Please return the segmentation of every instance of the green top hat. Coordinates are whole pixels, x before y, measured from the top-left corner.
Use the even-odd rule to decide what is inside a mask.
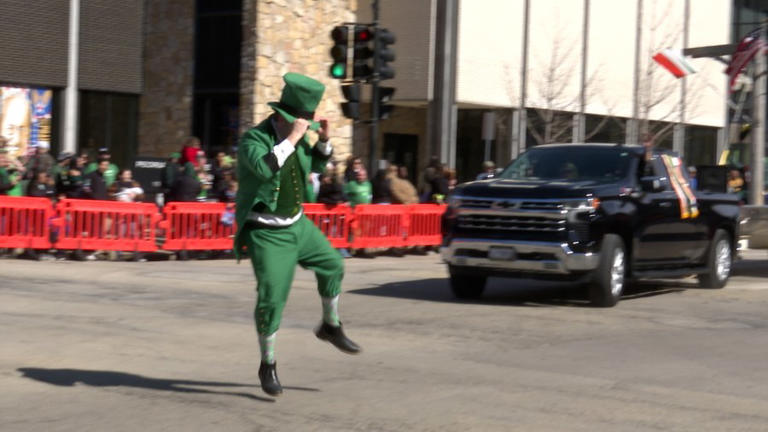
[[[286,73],[283,78],[285,85],[279,102],[270,102],[267,104],[284,117],[289,123],[293,123],[296,118],[302,118],[310,121],[309,129],[313,131],[319,129],[319,123],[314,120],[315,111],[323,95],[325,87],[321,82],[306,76],[296,73]]]

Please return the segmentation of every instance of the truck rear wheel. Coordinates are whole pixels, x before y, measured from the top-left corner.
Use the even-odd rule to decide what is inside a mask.
[[[591,304],[598,307],[611,307],[616,305],[622,294],[625,284],[626,262],[626,253],[624,243],[620,236],[613,234],[606,234],[603,239],[600,255],[600,263],[594,273],[589,289],[589,296]]]
[[[723,288],[727,282],[732,268],[733,256],[730,236],[726,231],[719,229],[715,233],[711,242],[707,256],[707,268],[706,272],[698,276],[700,286],[704,288]]]
[[[481,297],[486,285],[487,277],[483,276],[456,274],[451,271],[450,278],[450,284],[453,294],[460,299],[477,299]]]

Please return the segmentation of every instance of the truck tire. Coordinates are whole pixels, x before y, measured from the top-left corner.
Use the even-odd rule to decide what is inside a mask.
[[[596,270],[594,271],[591,283],[589,287],[589,298],[592,305],[598,307],[613,307],[619,301],[623,291],[625,283],[626,265],[626,252],[623,240],[617,234],[606,234],[603,238],[600,255],[600,262]]]
[[[481,297],[486,285],[487,277],[482,276],[455,274],[451,271],[450,278],[450,284],[453,294],[460,299],[477,299]]]
[[[731,273],[733,258],[733,254],[730,235],[722,229],[718,229],[715,233],[711,242],[707,256],[707,269],[705,273],[698,275],[699,283],[702,288],[723,288],[726,284]]]

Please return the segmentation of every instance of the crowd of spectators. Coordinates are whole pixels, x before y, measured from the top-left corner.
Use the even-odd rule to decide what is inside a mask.
[[[56,201],[65,198],[140,202],[146,199],[145,189],[133,176],[131,169],[115,165],[107,148],[100,148],[93,159],[86,151],[78,154],[63,152],[54,157],[45,143],[34,148],[26,156],[16,157],[6,150],[4,141],[0,137],[0,195],[43,197]],[[388,163],[382,165],[371,179],[361,157],[351,156],[345,162],[343,173],[338,161],[329,162],[324,173],[312,173],[308,179],[307,201],[330,205],[347,204],[353,207],[360,204],[397,204],[442,203],[456,182],[455,172],[445,167],[434,157],[421,176],[418,189],[411,180],[406,167]],[[214,153],[210,162],[197,137],[188,137],[182,144],[179,151],[170,154],[160,176],[162,199],[153,201],[161,205],[170,202],[216,201],[228,203],[222,222],[233,223],[234,205],[237,192],[236,159],[222,150]]]
[[[101,148],[92,160],[87,152],[76,154],[61,151],[55,158],[51,155],[47,144],[37,145],[28,154],[20,157],[11,154],[5,146],[4,140],[0,137],[0,195],[43,197],[58,200],[65,198],[81,199],[110,200],[125,202],[142,202],[145,197],[144,187],[135,180],[131,169],[114,165],[108,148]],[[193,136],[184,142],[180,152],[171,154],[161,174],[163,201],[211,201],[234,202],[237,186],[235,175],[235,159],[224,152],[218,152],[210,164],[205,153],[200,147],[200,141]]]

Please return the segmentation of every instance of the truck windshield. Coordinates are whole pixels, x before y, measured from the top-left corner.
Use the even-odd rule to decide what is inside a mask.
[[[523,154],[505,169],[497,178],[524,180],[541,180],[575,182],[590,181],[600,183],[610,183],[626,178],[633,156],[628,149],[617,146],[607,146],[603,147],[591,146],[565,145],[561,146],[533,148]]]

